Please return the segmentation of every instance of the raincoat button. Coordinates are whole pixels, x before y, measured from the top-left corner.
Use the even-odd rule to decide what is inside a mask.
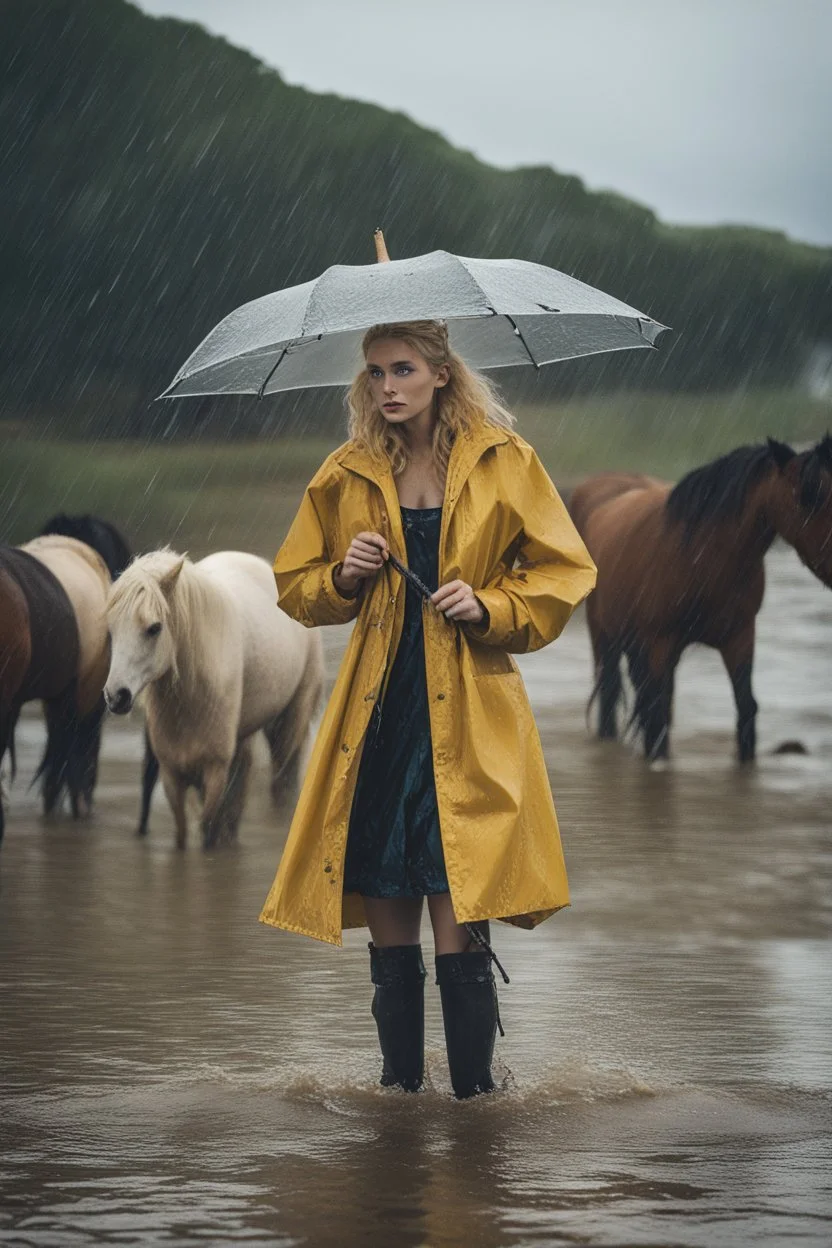
[[[349,748],[348,744],[344,743],[341,745],[342,752],[347,753],[349,752]]]
[[[437,700],[443,700],[445,699],[445,695],[444,693],[440,693],[438,694],[437,695]]]

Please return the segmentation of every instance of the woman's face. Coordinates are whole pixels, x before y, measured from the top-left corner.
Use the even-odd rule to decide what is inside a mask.
[[[372,344],[367,355],[366,364],[371,394],[381,414],[390,424],[404,424],[431,409],[435,391],[448,383],[450,373],[446,364],[436,373],[420,353],[401,339],[382,339]]]

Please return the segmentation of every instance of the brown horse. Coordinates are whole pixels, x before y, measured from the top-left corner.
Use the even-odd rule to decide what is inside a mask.
[[[51,729],[55,738],[49,761],[49,746],[42,765],[45,783],[53,783],[63,753],[64,769],[74,720],[79,652],[78,630],[72,605],[57,578],[34,557],[14,547],[0,547],[0,761],[10,749],[13,776],[15,768],[13,735],[22,704],[33,699],[43,699]],[[3,808],[0,800],[0,838],[4,827]]]
[[[38,537],[22,548],[0,548],[0,599],[0,758],[10,748],[14,773],[13,732],[22,704],[36,698],[44,701],[47,729],[46,749],[36,777],[41,780],[45,814],[52,812],[68,789],[73,817],[89,811],[96,779],[102,717],[104,712],[103,687],[109,664],[109,641],[106,619],[106,601],[112,579],[102,558],[87,545],[66,536]]]
[[[793,546],[804,563],[828,586],[832,586],[832,439],[829,435],[803,454],[769,438],[766,445],[742,447],[690,473],[674,487],[651,478],[607,473],[586,480],[574,490],[570,503],[571,514],[598,567],[598,585],[586,604],[597,677],[591,702],[599,698],[598,736],[615,739],[618,729],[616,711],[622,692],[620,659],[625,655],[636,696],[633,717],[649,760],[668,756],[675,670],[684,648],[696,642],[719,650],[733,687],[737,710],[737,743],[740,762],[754,760],[757,704],[751,691],[756,619],[764,594],[764,556],[778,534]]]

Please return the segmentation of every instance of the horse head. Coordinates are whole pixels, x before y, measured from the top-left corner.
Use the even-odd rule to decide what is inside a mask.
[[[769,439],[769,450],[777,470],[774,501],[778,531],[795,549],[803,562],[827,586],[832,587],[832,436],[828,434],[809,450],[799,454],[785,444]]]
[[[130,711],[137,697],[145,687],[169,673],[176,675],[176,602],[180,579],[187,557],[166,549],[143,556],[133,562],[111,590],[107,611],[111,640],[111,662],[104,693],[109,710],[117,714],[124,714]]]

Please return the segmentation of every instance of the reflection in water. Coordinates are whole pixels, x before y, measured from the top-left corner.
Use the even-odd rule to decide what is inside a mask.
[[[830,865],[832,599],[788,553],[776,551],[761,630],[756,693],[762,705],[760,765],[740,772],[732,762],[733,715],[728,684],[714,656],[692,651],[680,670],[673,762],[664,771],[650,771],[628,748],[589,741],[582,726],[590,663],[584,627],[577,620],[557,646],[522,661],[543,735],[562,822],[574,905],[533,934],[500,928],[496,934],[513,982],[501,995],[507,1035],[498,1051],[512,1073],[501,1095],[459,1105],[449,1098],[437,990],[428,988],[429,1091],[411,1099],[379,1090],[365,933],[351,933],[340,951],[262,928],[256,920],[287,826],[266,804],[266,772],[257,775],[238,847],[212,855],[173,849],[172,820],[160,798],[147,843],[135,838],[141,725],[108,723],[96,819],[88,826],[41,822],[29,781],[43,732],[34,714],[20,725],[21,774],[12,790],[0,896],[3,1091],[0,1107],[0,1243],[51,1245],[87,1243],[385,1245],[676,1244],[829,1243],[831,1212],[827,1182],[832,1064]],[[807,756],[773,756],[770,750],[787,737],[805,741]],[[331,672],[345,633],[332,629],[327,635]]]

